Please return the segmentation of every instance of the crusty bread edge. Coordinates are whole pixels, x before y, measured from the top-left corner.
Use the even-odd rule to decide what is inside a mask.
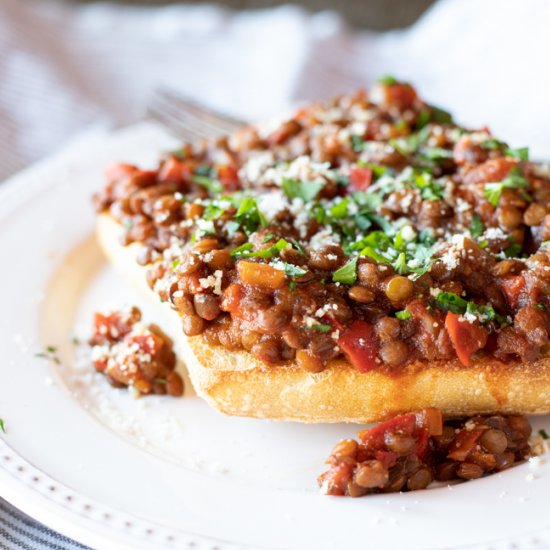
[[[161,304],[155,293],[147,286],[144,268],[136,263],[136,245],[122,246],[119,238],[123,228],[106,212],[98,217],[97,234],[100,245],[107,257],[126,280],[131,282],[163,310],[171,323],[176,323],[181,335],[176,342],[179,354],[185,360],[195,391],[217,410],[228,415],[316,423],[327,422],[374,422],[402,412],[435,406],[449,416],[495,413],[541,414],[550,412],[550,356],[527,364],[505,364],[491,360],[481,360],[466,368],[456,361],[431,363],[417,362],[391,372],[385,370],[360,373],[345,360],[334,361],[320,374],[311,374],[293,364],[281,366],[267,366],[245,351],[230,351],[222,347],[208,345],[201,336],[187,337],[182,333],[179,315],[166,304]]]

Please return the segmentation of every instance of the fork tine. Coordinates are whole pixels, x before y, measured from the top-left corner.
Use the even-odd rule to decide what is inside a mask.
[[[224,128],[229,132],[233,131],[246,124],[244,120],[236,118],[226,114],[221,113],[217,110],[204,107],[195,100],[187,98],[172,90],[164,89],[160,89],[156,92],[158,97],[172,105],[180,107],[183,112],[192,113],[199,118],[209,122],[212,126]]]
[[[165,90],[160,90],[155,92],[148,106],[148,113],[162,123],[168,126],[179,134],[184,133],[209,140],[234,131],[244,123],[231,117],[212,112],[207,109]]]
[[[147,114],[174,132],[178,136],[189,141],[196,141],[199,139],[208,139],[214,137],[211,131],[205,132],[204,127],[195,124],[190,126],[178,113],[175,113],[165,105],[160,105],[156,103],[150,103],[147,108]],[[218,137],[221,132],[217,132]]]
[[[195,132],[192,133],[186,126],[184,126],[171,116],[168,115],[150,106],[149,106],[147,110],[148,115],[172,132],[176,136],[184,142],[194,143],[203,139],[205,139],[204,136],[199,135]]]

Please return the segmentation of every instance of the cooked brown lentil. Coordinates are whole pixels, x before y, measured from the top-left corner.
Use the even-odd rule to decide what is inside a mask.
[[[142,242],[138,262],[149,265],[148,283],[182,315],[185,335],[202,335],[211,344],[246,350],[271,365],[295,359],[310,372],[320,371],[332,359],[343,354],[360,370],[395,368],[414,360],[460,360],[464,365],[488,355],[502,362],[536,360],[547,346],[550,327],[550,174],[527,160],[527,149],[512,150],[486,129],[468,130],[455,124],[449,114],[422,101],[411,85],[386,78],[369,94],[366,90],[303,108],[274,128],[250,126],[218,141],[183,147],[165,156],[154,171],[121,164],[109,170],[107,186],[94,198],[98,211],[108,211],[125,228],[122,243]]]
[[[114,387],[131,387],[141,395],[152,394],[167,394],[173,396],[181,396],[184,390],[183,381],[175,370],[176,360],[171,341],[157,325],[144,325],[141,321],[141,312],[136,306],[125,310],[94,314],[93,333],[89,341],[93,364],[97,371],[103,373]]]
[[[510,416],[473,417],[447,420],[444,424],[441,412],[435,409],[428,409],[423,411],[401,415],[358,433],[360,442],[350,439],[339,441],[326,462],[331,467],[318,477],[318,484],[326,495],[360,497],[368,494],[419,490],[427,488],[434,480],[444,482],[476,479],[488,474],[501,471],[529,457],[532,451],[528,441],[531,434],[531,427],[526,417]]]

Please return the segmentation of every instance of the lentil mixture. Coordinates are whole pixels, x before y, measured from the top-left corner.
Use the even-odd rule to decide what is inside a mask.
[[[338,443],[327,461],[331,467],[317,479],[323,493],[329,495],[358,497],[370,494],[426,489],[433,481],[469,480],[504,470],[532,455],[529,440],[532,430],[529,422],[524,416],[477,416],[470,418],[443,421],[441,413],[438,409],[427,409],[416,413],[404,414],[358,433],[360,441],[345,439]]]
[[[487,128],[468,130],[456,124],[448,113],[421,100],[413,86],[385,76],[370,92],[362,91],[299,109],[293,116],[270,126],[249,126],[228,137],[196,145],[187,144],[163,157],[154,171],[121,164],[109,169],[107,186],[94,198],[98,212],[109,212],[125,229],[122,244],[141,243],[138,262],[148,266],[148,284],[182,316],[184,333],[190,336],[201,335],[210,345],[247,351],[267,364],[281,364],[294,360],[307,371],[320,373],[331,359],[344,355],[360,372],[378,368],[396,369],[413,361],[459,360],[464,366],[487,356],[502,362],[535,360],[548,350],[550,287],[550,171],[529,161],[527,148],[513,149],[493,136]]]
[[[114,311],[106,314],[94,313],[93,332],[90,342],[93,366],[100,372],[106,375],[110,383],[116,387],[130,387],[140,395],[154,394],[182,396],[184,387],[180,375],[175,371],[176,359],[171,340],[155,325],[146,325],[141,322],[141,312],[136,306],[126,310]]]

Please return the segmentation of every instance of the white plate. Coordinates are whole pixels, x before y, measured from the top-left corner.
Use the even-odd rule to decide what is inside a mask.
[[[314,426],[232,418],[219,415],[193,395],[180,399],[153,397],[135,400],[125,391],[111,389],[101,376],[94,374],[71,339],[75,335],[85,336],[94,309],[131,302],[143,307],[147,320],[156,315],[106,266],[92,237],[94,216],[89,197],[102,183],[101,167],[115,159],[151,165],[160,150],[170,148],[174,142],[157,127],[143,124],[110,137],[79,143],[65,154],[26,172],[0,188],[0,295],[1,313],[0,412],[8,431],[0,441],[0,494],[37,519],[82,542],[101,548],[278,548],[282,549],[393,548],[444,548],[451,547],[530,548],[550,543],[550,522],[546,508],[550,484],[550,465],[525,464],[489,478],[454,486],[413,493],[374,496],[358,500],[321,497],[314,478],[323,470],[323,460],[339,438],[353,435],[357,428],[351,425]],[[34,356],[47,345],[57,345],[61,366]],[[550,426],[548,416],[535,420],[535,427]]]

